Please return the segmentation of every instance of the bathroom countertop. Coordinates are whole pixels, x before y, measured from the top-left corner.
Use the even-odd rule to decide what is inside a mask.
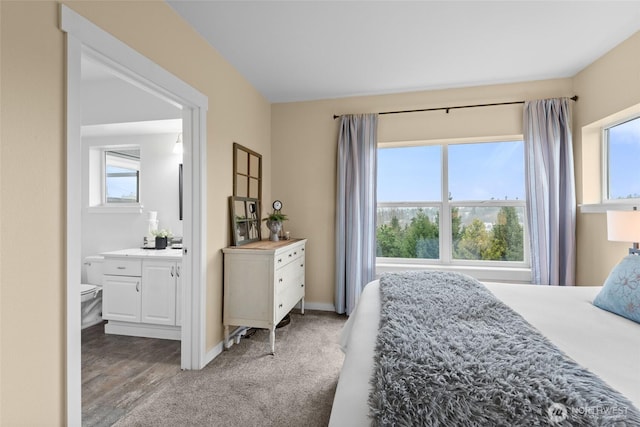
[[[169,259],[173,259],[178,260],[182,259],[182,249],[173,249],[169,248],[160,250],[135,248],[106,252],[105,252],[100,255],[107,257],[130,257],[146,259],[152,258]]]

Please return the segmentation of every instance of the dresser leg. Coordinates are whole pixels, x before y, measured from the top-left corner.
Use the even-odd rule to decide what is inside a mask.
[[[224,350],[229,349],[230,346],[229,341],[229,327],[230,326],[226,325],[224,327]]]
[[[274,325],[270,331],[269,338],[271,351],[271,355],[274,355],[275,353],[275,332],[276,326]]]
[[[301,314],[304,315],[304,296],[301,300]]]

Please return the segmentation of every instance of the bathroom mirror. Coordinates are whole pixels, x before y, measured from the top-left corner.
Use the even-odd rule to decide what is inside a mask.
[[[261,229],[259,205],[259,200],[255,198],[240,197],[236,196],[230,196],[230,212],[232,220],[232,246],[238,246],[252,242],[261,240]]]

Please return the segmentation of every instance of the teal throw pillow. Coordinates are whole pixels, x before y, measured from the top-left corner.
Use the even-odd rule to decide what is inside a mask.
[[[628,255],[611,271],[603,287],[594,300],[593,304],[600,308],[614,313],[634,321],[640,323],[640,256],[632,255]]]

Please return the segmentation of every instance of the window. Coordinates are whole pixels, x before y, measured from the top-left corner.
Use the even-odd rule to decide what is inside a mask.
[[[140,163],[140,152],[138,148],[137,150],[107,150],[104,152],[105,156],[104,204],[109,204],[138,203],[140,199],[139,195]]]
[[[526,221],[524,171],[524,141],[453,143],[387,148],[378,148],[377,208],[377,257],[392,258],[399,262],[454,264],[486,263],[525,266],[529,265],[525,227]]]
[[[604,188],[603,200],[640,199],[640,181],[637,177],[636,165],[640,155],[640,116],[604,128],[604,147]]]

